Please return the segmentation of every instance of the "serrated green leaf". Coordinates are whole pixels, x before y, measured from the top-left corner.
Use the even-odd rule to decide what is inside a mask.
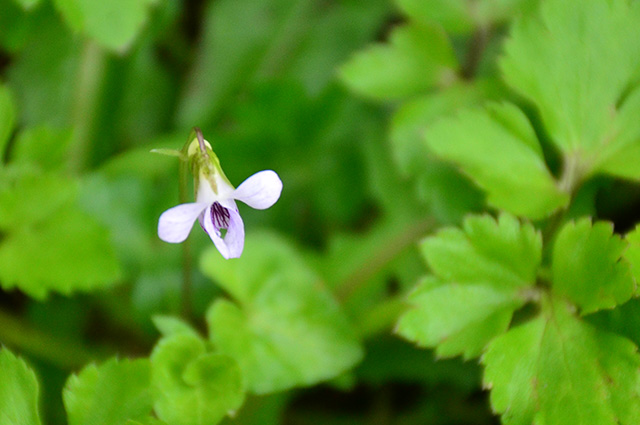
[[[67,294],[77,291],[93,290],[117,283],[120,272],[119,265],[109,239],[108,232],[94,221],[92,217],[74,209],[66,208],[54,214],[45,221],[35,225],[22,227],[8,234],[0,244],[0,281],[3,288],[8,289],[16,287],[28,294],[39,299],[45,298],[50,291]]]
[[[640,172],[637,166],[640,160],[640,122],[637,118],[640,114],[640,88],[637,87],[632,93],[627,96],[625,100],[619,108],[615,118],[613,130],[611,132],[611,138],[606,143],[598,154],[597,163],[594,167],[594,172],[601,172],[625,178],[640,179]]]
[[[63,395],[64,404],[69,420],[69,425],[123,425],[129,420],[142,420],[150,415],[153,404],[153,394],[151,389],[150,366],[148,359],[128,360],[122,360],[112,359],[99,366],[93,365],[85,367],[79,374],[71,376],[66,383]]]
[[[416,24],[408,24],[394,30],[391,34],[389,43],[373,46],[359,53],[341,67],[340,74],[343,81],[353,90],[362,95],[381,100],[398,99],[422,93],[433,87],[448,84],[456,78],[457,64],[454,52],[445,34],[439,27]]]
[[[70,205],[76,196],[78,189],[78,182],[68,177],[53,173],[44,173],[28,167],[13,167],[0,168],[0,229],[10,230],[23,226],[37,223],[49,217],[61,208]]]
[[[141,30],[149,15],[149,5],[155,0],[114,0],[105,2],[88,0],[56,0],[55,5],[70,27],[76,31],[82,31],[104,47],[116,51],[122,51],[127,50]]]
[[[638,8],[631,9],[628,1],[622,0],[584,2],[579,0],[553,0],[542,2],[539,20],[522,20],[515,25],[511,38],[505,45],[506,54],[501,65],[507,82],[522,94],[535,103],[553,142],[567,155],[575,156],[588,167],[598,160],[599,151],[615,137],[617,106],[636,74],[640,61],[640,30]]]
[[[640,362],[635,345],[631,341],[613,334],[597,330],[579,319],[569,312],[566,305],[560,302],[550,302],[539,317],[506,333],[492,341],[482,359],[485,369],[484,384],[491,389],[491,402],[495,411],[502,414],[502,422],[506,425],[527,425],[531,423],[553,425],[575,424],[630,425],[640,421],[640,405],[637,401],[640,396]]]
[[[419,285],[408,299],[413,308],[403,315],[398,323],[397,332],[405,338],[427,347],[436,347],[436,354],[443,357],[451,357],[462,353],[465,358],[472,358],[479,354],[490,339],[506,330],[510,322],[513,311],[522,305],[524,301],[514,296],[513,290],[509,288],[498,288],[489,284],[444,284],[431,279]]]
[[[38,394],[39,390],[38,383],[35,373],[29,368],[23,360],[15,356],[6,348],[0,349],[0,369],[2,376],[0,380],[0,425],[38,425],[41,423],[38,412]]]
[[[526,116],[516,107],[507,103],[489,105],[486,110],[471,109],[460,112],[456,117],[443,119],[428,127],[426,134],[426,143],[438,156],[455,163],[481,187],[487,192],[489,203],[498,208],[504,209],[515,214],[537,219],[547,216],[557,209],[567,204],[569,200],[568,194],[561,191],[546,166],[538,140]]]
[[[436,348],[437,355],[448,356],[463,354],[466,359],[477,356],[491,339],[505,331],[515,310],[524,304],[525,300],[521,293],[523,289],[535,283],[537,268],[540,263],[542,243],[541,236],[530,224],[522,224],[514,217],[504,214],[497,221],[489,216],[478,216],[466,218],[463,229],[448,228],[425,240],[422,249],[435,277],[421,284],[410,297],[409,301],[413,308],[401,317],[398,326],[398,332],[406,338],[424,346]]]
[[[244,373],[249,389],[255,393],[262,394],[315,383],[336,377],[356,364],[362,358],[362,349],[353,328],[336,302],[322,285],[319,277],[303,261],[292,247],[276,236],[264,234],[253,234],[247,240],[243,255],[239,260],[225,261],[213,247],[202,256],[201,267],[204,274],[210,277],[231,294],[237,304],[224,300],[215,301],[207,314],[211,340],[220,351],[236,359]]]
[[[559,232],[553,248],[552,277],[553,289],[555,293],[566,296],[580,307],[582,314],[587,314],[605,308],[612,308],[627,301],[636,290],[636,285],[631,275],[630,265],[621,256],[627,244],[617,235],[613,235],[613,224],[605,222],[599,222],[592,224],[590,219],[586,218],[566,224]]]
[[[30,165],[35,165],[39,167],[43,170],[52,171],[64,169],[67,159],[67,153],[73,137],[73,130],[65,129],[62,130],[47,126],[41,126],[25,130],[19,133],[15,141],[11,159],[13,164]]]
[[[205,341],[188,333],[179,333],[161,339],[154,349],[151,357],[153,382],[159,393],[154,406],[155,412],[161,420],[173,425],[213,425],[220,421],[225,415],[234,411],[240,407],[244,400],[243,380],[238,366],[234,360],[228,356],[206,352]]]
[[[623,255],[624,257],[630,265],[632,275],[636,281],[636,282],[640,282],[640,225],[637,225],[634,230],[628,233],[625,238],[628,244],[628,248],[624,251]]]
[[[468,217],[463,224],[463,230],[452,228],[443,229],[434,236],[426,239],[422,245],[423,252],[434,274],[444,280],[462,283],[488,283],[507,288],[524,288],[535,282],[537,269],[541,260],[542,239],[540,233],[529,223],[521,224],[515,217],[503,213],[496,221],[489,215]]]

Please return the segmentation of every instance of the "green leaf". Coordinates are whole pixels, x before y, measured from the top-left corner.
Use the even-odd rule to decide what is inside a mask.
[[[61,208],[71,204],[76,196],[78,189],[78,182],[70,178],[53,173],[43,173],[27,167],[11,167],[0,169],[0,229],[11,230],[23,226],[37,223],[48,218]]]
[[[407,14],[410,18],[424,22],[436,22],[442,25],[447,32],[458,34],[468,34],[478,28],[484,28],[504,22],[519,13],[527,11],[538,2],[534,0],[508,0],[504,1],[486,0],[395,0],[402,11]]]
[[[618,118],[625,120],[626,112],[616,109],[637,72],[640,61],[640,8],[631,9],[629,1],[620,0],[583,2],[579,0],[552,0],[541,2],[540,19],[519,21],[514,28],[510,40],[505,44],[506,55],[501,63],[506,81],[523,95],[535,103],[552,140],[566,155],[576,155],[586,168],[597,162],[601,150],[614,139],[624,136],[615,134]]]
[[[445,159],[454,162],[482,188],[487,192],[489,203],[498,208],[504,209],[515,214],[535,219],[543,218],[569,202],[569,196],[560,190],[546,166],[539,142],[526,116],[516,107],[507,103],[489,105],[486,110],[474,109],[464,110],[454,117],[441,119],[426,129],[426,143],[435,153]]]
[[[63,130],[47,126],[40,126],[22,131],[17,137],[14,148],[12,152],[12,163],[16,164],[33,165],[38,165],[42,170],[52,171],[64,169],[67,161],[67,153],[73,137],[73,132],[67,129]]]
[[[342,80],[353,90],[362,95],[381,100],[402,98],[422,93],[431,88],[447,84],[456,79],[457,63],[454,52],[445,34],[439,27],[415,24],[409,24],[393,30],[388,44],[380,44],[360,52],[342,67],[340,73]]]
[[[4,157],[6,146],[12,133],[15,122],[15,110],[10,92],[5,86],[0,84],[0,162],[1,164]]]
[[[38,425],[41,423],[38,412],[38,382],[35,374],[26,364],[23,360],[15,356],[6,348],[0,349],[0,370],[2,374],[2,379],[0,379],[0,425]]]
[[[506,425],[527,425],[532,423],[549,425],[634,424],[640,420],[640,405],[637,401],[640,396],[640,362],[635,345],[631,341],[613,334],[597,330],[574,316],[562,302],[551,302],[545,305],[542,314],[534,320],[513,329],[493,341],[482,359],[485,369],[484,384],[491,389],[491,403],[495,411],[502,414],[502,422]]]
[[[436,347],[437,356],[448,357],[463,354],[465,358],[472,358],[481,353],[487,342],[507,329],[514,310],[523,305],[523,300],[517,298],[512,289],[497,288],[489,284],[479,284],[473,283],[461,285],[441,283],[434,279],[429,279],[417,287],[408,300],[413,308],[401,317],[396,331],[405,338],[426,347]]]
[[[87,291],[115,284],[120,274],[120,269],[106,230],[96,223],[93,218],[77,210],[66,208],[59,211],[43,222],[36,225],[20,227],[5,237],[0,245],[0,281],[4,289],[17,288],[38,299],[43,299],[52,291],[64,294],[69,294],[76,291]]]
[[[618,235],[613,235],[613,223],[599,222],[593,224],[588,217],[566,224],[559,232],[553,248],[552,277],[554,293],[566,296],[580,307],[582,314],[588,314],[604,308],[612,308],[629,300],[635,291],[636,287],[629,265],[621,256],[627,245]]]
[[[308,267],[293,248],[276,236],[264,234],[253,234],[247,239],[242,258],[226,262],[213,247],[203,255],[201,265],[202,271],[230,293],[236,303],[224,300],[215,301],[207,314],[211,340],[220,351],[231,356],[238,361],[251,391],[261,394],[283,390],[297,386],[306,386],[336,377],[355,365],[362,357],[362,348],[351,325],[329,292],[324,288],[317,274]]]
[[[156,327],[164,337],[171,336],[175,334],[186,333],[198,337],[198,333],[187,323],[180,319],[175,317],[157,315],[152,318],[153,322]]]
[[[153,401],[153,395],[151,390],[150,371],[149,361],[145,359],[133,360],[122,360],[112,359],[99,366],[93,365],[85,367],[79,374],[71,376],[66,383],[63,395],[64,403],[68,416],[70,425],[124,425],[128,419],[135,420],[141,420],[147,417],[151,412]]]
[[[400,318],[397,330],[404,337],[426,347],[435,347],[438,355],[447,357],[462,354],[467,358],[477,356],[491,339],[507,329],[514,311],[525,303],[522,291],[535,283],[537,268],[541,260],[541,235],[529,224],[521,224],[514,217],[504,214],[497,221],[488,216],[470,217],[464,221],[464,231],[454,228],[447,228],[425,241],[422,248],[434,276],[419,285],[409,299],[412,308]]]
[[[88,0],[56,0],[55,5],[70,27],[76,31],[82,31],[106,48],[119,52],[126,51],[131,45],[142,28],[149,14],[149,6],[156,0],[114,0],[105,2]]]
[[[626,260],[630,265],[633,278],[638,282],[640,282],[640,225],[637,225],[634,230],[628,233],[625,237],[625,239],[628,243],[628,247],[626,251],[624,251],[623,255]]]
[[[640,171],[637,166],[640,156],[640,122],[637,118],[640,113],[640,88],[636,87],[634,91],[627,97],[619,108],[615,118],[614,127],[611,133],[611,137],[599,152],[598,163],[594,166],[595,170],[616,176],[633,179],[640,179]]]
[[[197,337],[188,333],[179,333],[161,339],[154,349],[151,357],[153,382],[159,393],[154,406],[155,412],[160,419],[172,425],[212,425],[218,422],[227,414],[231,413],[240,407],[244,400],[244,391],[240,371],[235,361],[228,356],[206,352],[205,342]]]

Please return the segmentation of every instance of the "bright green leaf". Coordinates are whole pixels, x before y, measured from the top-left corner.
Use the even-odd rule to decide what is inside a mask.
[[[73,133],[71,130],[62,130],[46,126],[41,126],[22,131],[17,137],[12,154],[12,163],[30,165],[28,164],[40,166],[44,170],[57,170],[64,169],[67,159],[68,149],[72,141]]]
[[[590,219],[586,218],[566,224],[560,231],[555,242],[553,250],[552,279],[554,292],[566,296],[579,306],[583,315],[605,308],[612,308],[629,300],[636,288],[629,265],[621,256],[627,245],[619,236],[613,234],[613,224],[605,222],[599,222],[592,224]]]
[[[68,379],[63,394],[64,402],[70,425],[124,425],[128,419],[135,420],[141,420],[147,417],[151,412],[153,401],[153,395],[151,390],[150,371],[149,361],[145,359],[133,360],[122,360],[112,359],[100,366],[92,365],[85,367],[78,375],[73,375]]]
[[[6,347],[0,350],[0,372],[2,376],[0,380],[0,425],[37,425],[41,424],[38,412],[38,382],[35,374],[26,364],[23,360],[15,356]]]
[[[457,62],[452,48],[445,34],[439,27],[414,24],[396,28],[392,33],[388,44],[377,45],[360,52],[342,67],[340,72],[342,80],[355,92],[376,99],[397,99],[422,93],[432,88],[448,84],[456,78]]]
[[[522,20],[517,23],[509,40],[505,45],[506,55],[501,64],[507,82],[518,91],[536,104],[546,128],[553,142],[565,153],[585,160],[586,164],[598,160],[599,150],[616,138],[615,132],[618,103],[634,78],[640,65],[640,41],[639,8],[632,9],[626,0],[597,1],[565,0],[541,1],[540,18],[535,20]]]
[[[18,288],[31,296],[42,299],[51,291],[67,294],[77,291],[93,290],[117,283],[120,271],[107,231],[95,222],[93,218],[79,211],[66,208],[59,211],[41,223],[35,225],[22,227],[8,234],[0,244],[0,281],[4,289]]]
[[[155,0],[118,0],[104,1],[82,0],[56,0],[55,5],[65,19],[68,25],[75,30],[84,32],[104,47],[116,51],[122,51],[127,50],[141,30],[149,15],[149,5]]]
[[[510,322],[513,311],[523,304],[523,300],[517,298],[511,288],[501,288],[488,284],[443,284],[430,279],[418,286],[408,299],[413,308],[403,315],[398,323],[397,332],[404,337],[425,347],[436,347],[436,354],[443,357],[450,357],[462,353],[465,358],[472,358],[479,354],[490,339],[506,330]]]
[[[624,258],[627,260],[630,265],[632,275],[637,282],[640,282],[640,224],[632,231],[627,234],[625,238],[628,244],[628,248],[623,254]]]
[[[505,103],[489,105],[486,110],[472,109],[463,111],[453,118],[445,118],[428,127],[426,134],[426,143],[435,153],[445,159],[454,162],[482,188],[487,192],[488,202],[495,206],[516,214],[536,219],[543,218],[569,202],[568,195],[560,190],[546,166],[538,140],[526,116],[515,106]]]
[[[538,2],[534,0],[504,0],[500,1],[492,0],[395,0],[398,5],[410,18],[425,22],[436,22],[442,25],[446,31],[458,34],[465,34],[480,28],[486,28],[501,23],[518,14],[529,10]]]
[[[507,288],[523,288],[535,283],[537,269],[541,260],[542,239],[540,233],[529,223],[522,224],[515,218],[507,214],[502,214],[497,221],[488,215],[468,217],[464,222],[462,231],[456,228],[445,228],[434,236],[426,239],[422,246],[425,256],[434,274],[440,278],[451,282],[488,283]]]
[[[497,221],[489,216],[470,217],[464,221],[464,231],[456,228],[447,228],[423,242],[423,252],[436,278],[431,278],[419,285],[409,299],[412,308],[399,319],[398,332],[406,338],[426,347],[436,347],[437,354],[447,357],[462,354],[467,358],[477,356],[491,339],[507,329],[514,311],[525,303],[525,299],[521,291],[534,284],[538,265],[541,260],[542,236],[529,224],[521,224],[514,217],[504,214]]]
[[[175,317],[157,315],[152,318],[153,322],[156,327],[164,337],[170,336],[175,334],[186,333],[198,337],[198,333],[187,323],[182,320]]]
[[[640,171],[637,165],[640,160],[640,121],[638,117],[640,114],[640,88],[636,87],[634,91],[628,95],[623,104],[619,107],[611,137],[598,154],[598,163],[594,170],[605,173],[626,178],[636,179],[640,179]]]
[[[482,359],[485,369],[484,385],[491,390],[491,402],[494,410],[502,414],[502,422],[506,425],[528,425],[532,423],[552,425],[593,425],[636,424],[640,419],[640,405],[637,401],[640,396],[640,362],[635,345],[631,341],[613,334],[597,330],[571,314],[563,303],[555,302],[545,306],[542,314],[537,318],[506,333],[493,341]]]
[[[151,356],[153,381],[158,393],[154,408],[159,418],[172,425],[214,425],[226,415],[238,409],[244,401],[244,393],[241,375],[237,364],[233,359],[224,355],[208,353],[204,341],[196,336],[186,333],[179,333],[161,339],[155,347]]]
[[[6,145],[13,130],[15,122],[15,110],[10,92],[5,86],[0,84],[0,164],[4,157]]]
[[[7,167],[0,170],[0,228],[7,230],[26,225],[37,223],[49,217],[61,208],[71,204],[75,198],[78,190],[78,183],[73,179],[53,173],[43,173],[27,167],[22,168],[16,167]]]
[[[219,350],[237,360],[246,377],[249,389],[259,395],[299,386],[311,385],[337,376],[355,365],[362,358],[362,349],[353,328],[329,292],[324,288],[319,278],[303,261],[295,250],[281,239],[270,235],[253,234],[247,239],[242,258],[228,262],[213,248],[205,253],[201,262],[202,271],[230,293],[236,303],[224,300],[215,301],[207,314],[211,340]]]

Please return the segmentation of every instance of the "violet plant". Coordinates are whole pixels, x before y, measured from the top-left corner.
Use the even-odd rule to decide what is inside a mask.
[[[0,0],[0,425],[68,424],[72,425],[357,424],[635,424],[640,422],[640,301],[640,230],[636,227],[640,154],[640,2],[631,0],[344,0],[256,0],[174,1]],[[195,127],[181,150],[174,149],[195,123],[205,130],[211,145]],[[204,232],[191,231],[197,220]]]

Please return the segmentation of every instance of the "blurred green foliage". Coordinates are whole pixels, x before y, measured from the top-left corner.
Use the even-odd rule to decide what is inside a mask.
[[[569,423],[579,411],[553,416],[573,384],[582,386],[573,407],[598,391],[612,396],[612,406],[596,406],[589,417],[633,423],[634,377],[640,306],[633,297],[638,276],[638,230],[621,239],[610,225],[585,219],[563,226],[562,220],[585,214],[613,219],[618,232],[627,231],[639,215],[627,212],[640,204],[640,191],[614,181],[612,176],[638,179],[640,46],[638,1],[594,0],[575,13],[576,2],[525,0],[117,0],[0,0],[0,346],[0,424],[317,424],[497,424],[481,386],[492,386],[491,405],[505,423]],[[285,184],[280,201],[265,212],[239,206],[246,226],[246,253],[238,260],[224,261],[201,229],[192,231],[189,250],[157,239],[158,215],[179,202],[178,159],[149,153],[153,149],[180,149],[193,126],[201,127],[233,185],[262,169],[275,169]],[[578,362],[558,380],[556,353],[564,349]],[[538,290],[557,293],[580,309],[580,317],[553,298],[538,297]],[[533,397],[527,383],[547,379],[557,385]],[[497,219],[468,213],[505,210]],[[546,326],[558,322],[574,339]],[[434,351],[419,349],[401,340],[397,334]],[[186,318],[176,319],[186,301],[190,308]],[[184,292],[185,273],[191,275],[191,291]],[[559,230],[556,240],[537,228]],[[423,238],[443,225],[450,225],[422,243]],[[569,209],[556,223],[548,216]]]

